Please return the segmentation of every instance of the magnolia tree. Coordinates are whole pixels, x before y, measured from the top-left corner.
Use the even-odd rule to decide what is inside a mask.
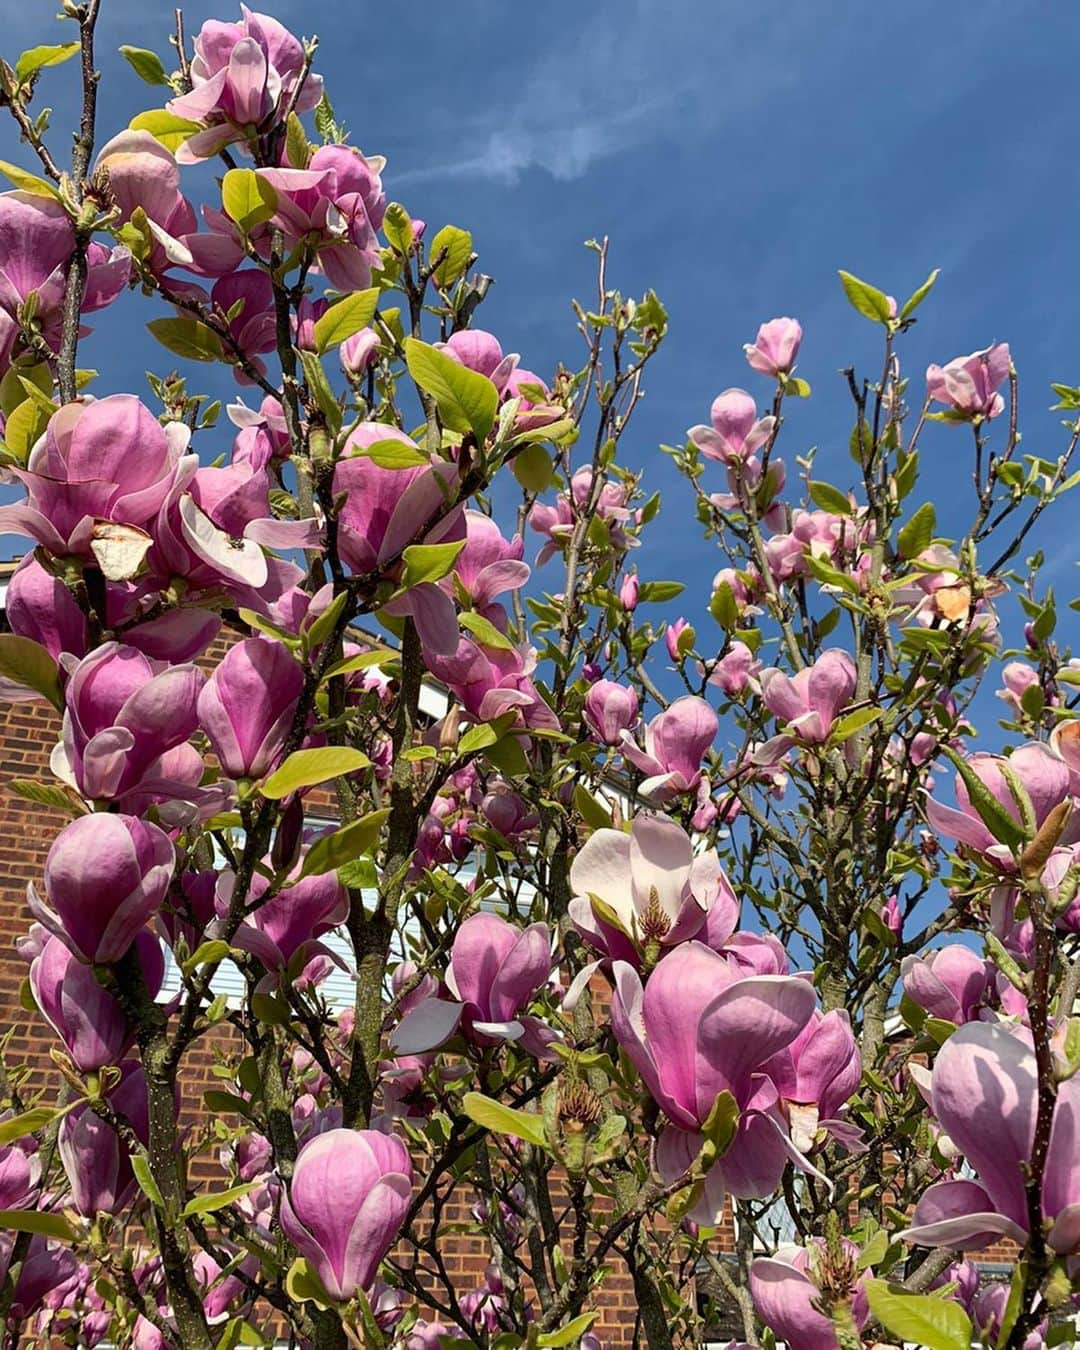
[[[28,884],[25,1007],[53,1036],[54,1086],[5,1065],[0,1190],[5,1338],[204,1350],[285,1339],[290,1345],[560,1347],[612,1335],[661,1348],[696,1343],[733,1311],[743,1345],[818,1350],[886,1343],[1013,1350],[1069,1342],[1080,1259],[1080,870],[1078,666],[1055,640],[1056,607],[1024,545],[1038,518],[1072,486],[1080,390],[1056,385],[1066,422],[1060,455],[1021,455],[1016,374],[1004,343],[906,377],[900,355],[932,277],[903,304],[845,273],[848,300],[881,333],[881,363],[868,378],[848,368],[850,468],[836,487],[778,452],[791,400],[807,399],[796,320],[775,318],[727,366],[758,392],[727,388],[669,457],[686,483],[674,513],[699,520],[708,590],[680,600],[707,632],[666,611],[682,588],[649,572],[659,497],[621,463],[622,444],[667,321],[657,297],[629,300],[608,284],[606,244],[565,365],[535,374],[478,323],[487,287],[466,229],[430,229],[384,197],[383,162],[349,143],[314,67],[315,47],[256,12],[172,35],[172,73],[152,51],[120,49],[163,101],[106,141],[96,129],[95,0],[65,0],[62,39],[0,64],[0,97],[26,149],[0,202],[0,363],[6,497],[0,531],[29,541],[9,586],[0,660],[6,698],[48,700],[61,722],[49,778],[5,785],[51,811],[56,838]],[[149,299],[157,370],[140,393],[101,390],[85,366],[85,319],[131,290]],[[53,152],[38,87],[68,58],[81,67],[83,109],[69,168]],[[959,538],[940,537],[932,503],[917,506],[921,447],[938,438],[968,509]],[[242,388],[227,412],[191,387],[196,362],[217,363]],[[972,703],[1000,684],[1005,733],[980,742]],[[181,170],[210,160],[218,176],[199,212],[183,193]],[[1012,1253],[1012,1278],[981,1284],[975,1261],[991,1245]],[[622,1326],[604,1310],[619,1279],[635,1294]],[[487,1276],[462,1276],[461,1243],[484,1247]]]

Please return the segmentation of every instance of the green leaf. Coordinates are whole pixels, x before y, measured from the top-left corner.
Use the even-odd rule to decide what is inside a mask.
[[[256,1347],[262,1347],[265,1343],[264,1336],[239,1315],[230,1319],[224,1328],[214,1350],[237,1350],[238,1345],[246,1345]]]
[[[244,1197],[260,1183],[255,1181],[193,1198],[184,1206],[180,1216],[182,1220],[196,1215],[215,1212]]]
[[[129,130],[146,130],[161,144],[174,153],[191,135],[200,129],[199,124],[177,117],[163,109],[152,109],[136,116],[129,124]]]
[[[718,1094],[708,1116],[701,1129],[705,1142],[701,1151],[707,1156],[703,1159],[705,1166],[709,1166],[718,1158],[722,1157],[733,1140],[737,1129],[740,1113],[736,1100],[730,1091],[724,1090]]]
[[[598,1315],[596,1312],[588,1312],[580,1315],[555,1331],[539,1335],[536,1340],[537,1347],[554,1350],[575,1344],[591,1329]]]
[[[260,789],[263,796],[275,800],[279,800],[301,789],[370,767],[372,761],[362,752],[351,747],[327,746],[318,748],[298,750],[289,755],[282,765],[265,780]]]
[[[803,398],[809,398],[812,392],[809,382],[804,379],[797,377],[790,376],[785,380],[784,390],[785,394],[789,396]]]
[[[59,710],[63,711],[64,703],[56,663],[45,648],[33,640],[12,634],[0,635],[0,675],[35,691],[43,696]]]
[[[913,293],[901,308],[898,316],[900,320],[906,320],[922,302],[930,292],[939,274],[940,269],[935,268],[929,275],[925,282]]]
[[[489,723],[479,723],[466,730],[460,737],[456,749],[458,755],[463,756],[483,750],[495,744],[499,738],[499,734]]]
[[[0,160],[0,173],[9,179],[17,189],[27,192],[33,195],[49,197],[55,200],[60,200],[60,195],[57,189],[48,181],[26,171],[14,164]]]
[[[305,650],[310,651],[318,647],[330,637],[338,623],[342,613],[349,602],[349,597],[347,591],[341,591],[302,634]]]
[[[898,1340],[912,1342],[928,1350],[969,1350],[972,1338],[972,1322],[959,1304],[950,1300],[894,1291],[885,1280],[866,1280],[864,1287],[872,1315]]]
[[[163,1211],[165,1207],[163,1196],[150,1168],[149,1163],[145,1155],[140,1152],[133,1152],[130,1159],[132,1170],[139,1185],[144,1194],[156,1208]]]
[[[672,581],[652,581],[641,584],[639,592],[639,603],[663,603],[677,598],[685,589],[684,584]]]
[[[170,81],[162,62],[155,52],[150,50],[122,44],[119,50],[138,76],[146,83],[153,86],[170,86]]]
[[[407,589],[426,582],[435,582],[446,576],[452,571],[457,558],[465,546],[465,540],[441,544],[408,546],[403,551],[404,567],[401,584]]]
[[[438,231],[430,243],[429,254],[430,259],[434,260],[445,250],[446,257],[435,267],[433,274],[438,285],[444,289],[453,284],[466,270],[473,252],[473,239],[468,231],[449,225]]]
[[[410,253],[413,244],[412,223],[408,211],[399,202],[392,202],[386,207],[383,223],[383,231],[391,246],[399,253],[403,255]]]
[[[208,1110],[216,1114],[238,1114],[245,1117],[249,1117],[251,1112],[251,1104],[246,1100],[238,1095],[217,1089],[209,1089],[203,1093],[203,1100]]]
[[[312,148],[306,134],[303,124],[295,111],[289,113],[286,125],[286,157],[290,167],[306,170],[312,154]]]
[[[856,710],[839,719],[834,723],[830,734],[829,743],[834,746],[842,744],[863,728],[878,720],[883,714],[884,710],[880,707],[865,707]]]
[[[340,406],[334,394],[319,356],[314,351],[302,350],[299,354],[306,382],[320,410],[326,417],[330,431],[335,435],[341,424],[342,415]]]
[[[888,323],[890,319],[888,298],[883,292],[845,271],[841,270],[838,273],[846,296],[855,310],[872,321]]]
[[[936,527],[936,511],[933,503],[927,502],[919,507],[900,530],[897,537],[897,543],[900,555],[909,560],[916,557],[930,546]]]
[[[14,779],[8,781],[5,786],[9,792],[23,799],[60,812],[73,818],[86,813],[85,807],[69,790],[56,785],[28,779]]]
[[[389,815],[387,808],[371,813],[315,841],[305,856],[298,879],[313,875],[320,875],[333,871],[356,858],[371,852],[378,840],[381,829]]]
[[[527,446],[512,458],[511,466],[514,476],[522,488],[528,493],[539,493],[544,491],[552,484],[553,466],[549,452],[541,444],[535,443]]]
[[[75,1242],[76,1234],[62,1214],[14,1209],[16,1210],[0,1210],[0,1229],[42,1235],[63,1242]]]
[[[9,1144],[25,1135],[32,1134],[45,1127],[59,1114],[55,1109],[48,1107],[35,1107],[15,1117],[0,1123],[0,1147]]]
[[[332,1307],[333,1302],[310,1263],[303,1258],[299,1258],[290,1266],[285,1279],[285,1287],[290,1299],[297,1303],[312,1302],[324,1309]]]
[[[35,73],[44,68],[58,65],[65,62],[80,51],[80,43],[77,41],[60,45],[45,45],[34,47],[25,51],[18,57],[16,65],[16,76],[20,84],[24,83]]]
[[[229,956],[231,948],[228,943],[220,939],[212,939],[201,943],[194,952],[182,965],[183,975],[189,976],[202,965],[219,962]]]
[[[416,447],[395,439],[386,439],[361,448],[348,457],[368,458],[379,467],[394,470],[400,470],[429,465],[431,461],[430,456],[423,453]]]
[[[1024,829],[990,791],[974,771],[969,762],[949,746],[945,745],[942,750],[956,768],[967,790],[970,801],[983,823],[996,840],[1015,851],[1021,849],[1027,841]]]
[[[539,1114],[511,1108],[478,1092],[467,1092],[462,1099],[462,1106],[467,1116],[475,1123],[496,1134],[507,1134],[546,1150],[548,1146],[543,1120]]]
[[[484,376],[463,366],[432,346],[410,337],[405,340],[406,362],[410,373],[417,384],[434,398],[444,425],[450,430],[464,432],[471,430],[479,443],[483,443],[494,425],[498,404],[498,394],[492,382]]]
[[[471,633],[481,645],[498,650],[513,650],[513,644],[490,620],[479,614],[471,612],[464,612],[459,615],[460,625]]]
[[[203,362],[226,360],[219,336],[206,325],[189,315],[156,319],[148,323],[147,327],[156,340],[169,351],[182,358]]]
[[[612,816],[610,811],[593,795],[587,791],[582,784],[578,783],[574,786],[572,801],[574,807],[591,829],[612,828]]]
[[[327,671],[324,679],[347,674],[364,669],[394,661],[398,657],[398,653],[389,648],[385,648],[361,653],[338,662],[331,666]]]
[[[277,207],[277,193],[271,184],[254,170],[246,167],[227,170],[222,181],[222,206],[226,215],[236,223],[245,234],[255,227],[270,219]]]
[[[343,342],[370,324],[376,311],[380,294],[379,288],[372,288],[351,294],[331,305],[313,327],[313,334],[316,350],[320,355]]]
[[[826,482],[810,481],[808,485],[809,494],[813,502],[819,507],[827,512],[844,516],[850,516],[854,509],[848,496],[839,489]]]

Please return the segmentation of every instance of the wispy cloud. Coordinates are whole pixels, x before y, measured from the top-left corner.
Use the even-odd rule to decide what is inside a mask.
[[[761,99],[795,76],[792,58],[805,22],[796,11],[780,19],[714,0],[631,0],[616,13],[603,5],[566,41],[541,48],[523,46],[521,68],[512,70],[512,81],[477,114],[456,119],[456,139],[468,148],[465,154],[399,168],[394,181],[415,182],[470,175],[511,183],[530,170],[542,170],[559,182],[579,178],[600,160],[678,136],[697,138],[745,105]],[[757,58],[748,63],[742,55],[749,48]],[[438,138],[425,132],[424,141],[437,144]]]

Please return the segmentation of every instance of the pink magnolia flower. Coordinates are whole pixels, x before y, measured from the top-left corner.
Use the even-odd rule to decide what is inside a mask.
[[[405,548],[416,541],[428,544],[456,542],[467,537],[467,522],[461,505],[447,509],[445,492],[453,493],[457,485],[457,469],[443,460],[399,470],[381,467],[360,451],[384,441],[396,441],[416,452],[415,443],[394,427],[368,421],[355,428],[346,442],[346,457],[339,460],[334,470],[333,491],[346,494],[339,516],[339,550],[344,564],[358,576],[396,567]],[[412,615],[427,652],[442,657],[453,655],[458,645],[459,629],[453,600],[437,582],[420,582],[388,606],[391,613]]]
[[[693,696],[685,696],[674,701],[669,708],[652,719],[646,728],[644,751],[637,745],[627,731],[622,734],[622,752],[627,761],[646,777],[639,787],[641,794],[659,802],[696,790],[702,776],[701,761],[713,743],[719,726],[716,714],[704,700]]]
[[[51,352],[59,350],[67,263],[75,248],[75,232],[70,218],[60,201],[20,191],[0,193],[0,375],[26,347],[20,333],[19,312],[32,295],[36,296],[35,323]],[[107,306],[125,289],[130,269],[130,255],[124,247],[110,250],[92,241],[87,252],[88,276],[81,312],[89,313]]]
[[[317,149],[306,168],[259,168],[256,173],[276,192],[275,212],[268,222],[251,233],[258,249],[268,255],[271,229],[280,229],[289,249],[302,241],[314,250],[318,264],[332,287],[345,292],[368,287],[372,269],[381,261],[376,232],[382,223],[386,207],[380,176],[384,161],[377,157],[367,158],[353,146],[328,144]]]
[[[710,415],[712,427],[700,425],[689,428],[688,438],[708,458],[725,463],[746,460],[769,439],[775,425],[775,418],[771,415],[758,419],[756,403],[746,391],[732,387],[720,394],[713,402]]]
[[[976,1019],[985,1020],[989,1015],[987,1009],[988,997],[994,988],[994,968],[970,949],[960,944],[952,944],[921,957],[908,956],[902,961],[901,970],[905,993],[931,1016],[960,1025]]]
[[[971,1021],[957,1030],[939,1051],[931,1074],[930,1102],[940,1126],[979,1177],[935,1182],[917,1203],[911,1227],[898,1236],[917,1245],[976,1250],[1007,1236],[1023,1247],[1028,1239],[1028,1213],[1024,1174],[1032,1156],[1038,1103],[1038,1079],[1030,1034],[1025,1028]],[[1080,1133],[1080,1080],[1075,1075],[1059,1083],[1041,1193],[1043,1220],[1049,1227],[1047,1242],[1052,1251],[1063,1254],[1080,1250],[1080,1164],[1075,1143]]]
[[[171,267],[179,266],[206,276],[218,276],[237,268],[245,257],[242,246],[233,238],[213,231],[199,232],[195,211],[181,192],[178,166],[173,153],[146,130],[126,130],[113,137],[99,152],[94,171],[107,176],[109,191],[119,211],[116,224],[128,224],[137,208],[145,214],[151,238],[146,264],[155,277],[163,277]],[[197,289],[185,283],[173,283],[176,290],[191,291]]]
[[[249,268],[223,275],[212,287],[210,297],[213,307],[228,316],[235,308],[237,312],[228,321],[229,333],[259,372],[265,372],[265,365],[258,356],[276,349],[276,315],[273,288],[269,275],[260,269]],[[238,383],[251,384],[251,379],[238,364],[233,370]]]
[[[31,1239],[19,1270],[9,1309],[9,1315],[20,1323],[33,1315],[36,1310],[49,1299],[61,1300],[78,1286],[80,1271],[78,1259],[70,1248],[58,1243],[49,1243],[42,1236],[36,1235]],[[14,1250],[15,1234],[8,1232],[0,1236],[0,1273],[6,1278]]]
[[[454,334],[443,344],[439,344],[442,351],[463,366],[485,376],[494,384],[501,397],[504,393],[510,377],[521,360],[517,354],[504,355],[500,344],[493,334],[479,329],[467,329]]]
[[[763,670],[760,677],[762,698],[766,706],[798,740],[811,745],[823,744],[828,739],[837,715],[849,701],[855,689],[856,677],[854,663],[845,651],[832,649],[822,654],[815,663],[790,677],[777,667]]]
[[[591,685],[584,701],[583,716],[585,723],[593,737],[601,744],[613,747],[621,744],[622,733],[632,731],[638,721],[639,703],[638,696],[635,690],[612,681],[599,680]]]
[[[548,539],[537,558],[537,565],[541,565],[564,548],[571,536],[577,515],[587,506],[593,491],[593,474],[591,466],[584,466],[575,472],[570,481],[570,493],[559,493],[554,507],[538,502],[532,508],[528,517],[530,528]],[[612,545],[622,552],[635,542],[623,527],[632,514],[626,504],[629,491],[626,485],[605,480],[595,501],[595,514],[607,523],[611,533]]]
[[[538,661],[533,648],[488,648],[471,638],[461,637],[453,657],[430,653],[427,664],[430,673],[448,686],[460,701],[465,714],[474,721],[486,722],[516,709],[523,727],[559,729],[558,719],[537,690],[531,678]]]
[[[201,781],[201,756],[185,744],[198,725],[196,703],[205,678],[197,666],[156,664],[135,649],[107,642],[70,669],[66,690],[62,741],[53,758],[54,773],[73,782],[84,798],[122,802],[133,793],[139,799],[149,793],[185,795]]]
[[[304,682],[303,669],[282,643],[261,636],[250,638],[232,647],[207,681],[198,698],[198,717],[226,774],[235,777],[259,777],[271,770],[280,756],[291,727]]]
[[[619,591],[619,601],[625,613],[633,613],[636,609],[639,601],[640,589],[640,582],[636,573],[627,573],[622,580]]]
[[[61,938],[79,959],[91,964],[116,962],[125,954],[138,933],[161,906],[172,876],[175,854],[168,836],[154,824],[126,815],[102,813],[77,818],[60,831],[49,850],[44,869],[45,888],[51,909],[42,901],[31,882],[27,898],[32,914],[44,927]]]
[[[30,965],[29,983],[39,1009],[64,1043],[76,1067],[84,1073],[94,1072],[109,1064],[118,1064],[133,1042],[135,1032],[116,997],[101,985],[91,969],[76,958],[66,944],[57,937],[50,937]],[[164,975],[164,958],[160,942],[147,930],[136,934],[135,941],[147,991],[152,998],[158,994]]]
[[[997,697],[1009,704],[1020,712],[1022,698],[1027,689],[1040,683],[1039,672],[1024,662],[1014,661],[1006,664],[1002,671],[1003,688],[997,691]]]
[[[280,1219],[285,1236],[312,1265],[331,1298],[343,1302],[372,1287],[380,1262],[394,1243],[411,1201],[412,1168],[407,1150],[397,1137],[370,1130],[331,1129],[310,1139],[298,1153],[288,1191],[282,1193]]]
[[[679,945],[657,965],[644,988],[635,968],[622,960],[614,963],[615,990],[610,1011],[613,1031],[669,1122],[657,1140],[656,1164],[662,1178],[673,1182],[689,1168],[703,1143],[700,1131],[722,1090],[732,1093],[740,1112],[736,1137],[708,1173],[701,1198],[689,1215],[700,1223],[715,1224],[723,1213],[725,1191],[741,1198],[761,1197],[773,1192],[789,1158],[807,1166],[786,1135],[775,1086],[762,1070],[765,1064],[794,1040],[812,1016],[816,999],[811,985],[798,976],[739,976],[732,964],[696,940]]]
[[[365,327],[342,342],[339,346],[338,351],[340,364],[347,375],[360,376],[377,360],[381,339],[373,329]]]
[[[57,662],[65,652],[81,658],[89,648],[89,629],[86,617],[71,591],[62,580],[47,571],[30,552],[22,560],[11,576],[5,598],[5,612],[12,633],[38,642]],[[9,702],[43,701],[45,697],[37,691],[8,678],[0,678],[0,697]]]
[[[1012,752],[1006,760],[1030,798],[1037,826],[1041,826],[1051,811],[1070,794],[1070,775],[1066,764],[1040,743],[1029,743]],[[927,820],[932,829],[994,859],[1000,864],[1008,867],[1013,864],[1008,848],[996,840],[972,804],[962,779],[957,775],[955,782],[956,807],[947,806],[932,798],[926,800]],[[1004,757],[978,752],[967,759],[970,768],[1003,808],[1019,823],[1020,812],[1000,767]],[[1063,842],[1074,842],[1076,835],[1074,829],[1067,830]]]
[[[664,635],[666,649],[672,661],[678,666],[684,660],[686,654],[681,648],[680,637],[690,626],[684,617],[679,617],[667,625]]]
[[[974,353],[969,356],[955,358],[943,367],[932,363],[927,370],[927,393],[932,400],[947,405],[966,418],[983,417],[990,419],[999,415],[1005,408],[1004,398],[997,391],[1010,374],[1011,358],[1008,344],[1000,343]]]
[[[787,317],[773,319],[760,325],[754,344],[744,344],[744,351],[751,368],[761,373],[776,376],[789,373],[794,366],[803,335],[801,326],[797,320]]]
[[[195,56],[191,63],[192,91],[169,101],[165,107],[176,117],[202,124],[203,129],[188,137],[176,155],[181,163],[189,164],[212,157],[231,143],[247,140],[255,129],[262,133],[273,129],[291,106],[299,113],[311,110],[322,100],[323,78],[310,72],[304,77],[304,48],[300,41],[269,15],[256,13],[241,5],[243,19],[234,23],[207,20],[194,40]]]
[[[249,408],[240,399],[227,407],[228,418],[239,430],[234,440],[231,459],[233,464],[250,463],[254,469],[263,469],[273,459],[287,459],[292,450],[283,407],[278,399],[268,395],[263,398],[258,410]]]
[[[673,947],[699,934],[714,903],[722,903],[733,924],[739,907],[714,851],[694,857],[690,838],[677,822],[653,813],[639,813],[633,820],[630,832],[602,828],[594,831],[575,857],[570,874],[572,897],[568,912],[579,933],[597,951],[640,967],[643,952],[650,946]]]
[[[550,931],[540,922],[521,930],[499,916],[481,911],[464,920],[455,936],[445,982],[454,1001],[430,998],[409,1011],[401,1020],[390,1038],[395,1054],[416,1055],[440,1046],[460,1029],[478,1045],[489,1046],[504,1040],[522,1040],[528,1045],[535,1043],[540,1027],[536,1019],[520,1015],[547,981],[553,966]]]
[[[68,404],[51,417],[46,433],[30,454],[26,469],[11,468],[27,489],[27,501],[0,507],[0,530],[30,536],[56,557],[74,556],[91,557],[100,520],[145,529],[164,502],[175,480],[177,467],[191,435],[187,427],[173,421],[165,429],[136,397],[120,394],[89,402]]]
[[[819,1283],[818,1267],[824,1253],[819,1245],[810,1249],[793,1246],[781,1246],[774,1257],[755,1259],[750,1268],[750,1289],[755,1308],[764,1323],[791,1350],[840,1350],[840,1344],[831,1319],[819,1310],[821,1291]],[[868,1321],[869,1309],[865,1293],[860,1279],[851,1289],[853,1318],[860,1329]],[[854,1272],[857,1249],[845,1240],[844,1245]]]
[[[58,1150],[71,1190],[71,1202],[80,1215],[92,1217],[99,1213],[115,1214],[127,1207],[137,1189],[128,1146],[107,1122],[85,1105],[67,1114],[61,1122],[58,1137]],[[129,1123],[136,1136],[146,1146],[149,1133],[147,1091],[143,1070],[138,1061],[128,1060],[121,1065],[122,1077],[109,1093],[108,1100],[113,1109]]]
[[[250,952],[275,976],[288,974],[294,980],[306,975],[310,980],[316,958],[338,962],[317,939],[341,926],[348,917],[350,905],[348,893],[334,871],[293,881],[303,863],[300,857],[290,873],[290,884],[285,885],[270,899],[262,899],[270,886],[267,878],[257,873],[250,882],[247,903],[249,912],[232,939],[233,945]],[[216,887],[215,906],[220,919],[227,915],[236,877],[227,871],[220,874]]]
[[[721,659],[717,661],[708,678],[709,683],[717,686],[730,698],[738,697],[748,690],[755,690],[759,687],[757,677],[762,668],[761,663],[746,644],[739,640],[735,640]]]
[[[850,1020],[845,1010],[834,1010],[825,1015],[817,1010],[793,1042],[767,1063],[765,1069],[777,1088],[790,1125],[793,1142],[801,1152],[811,1149],[819,1129],[835,1133],[842,1143],[850,1143],[857,1131],[842,1119],[847,1102],[858,1088],[862,1074],[861,1056],[850,1026]]]
[[[474,510],[465,510],[466,544],[455,560],[454,571],[458,582],[474,609],[483,612],[491,608],[495,597],[526,585],[531,573],[529,565],[523,562],[524,540],[519,534],[509,540],[505,539],[494,520],[489,516]],[[448,579],[443,582],[444,589],[451,590],[453,583]]]

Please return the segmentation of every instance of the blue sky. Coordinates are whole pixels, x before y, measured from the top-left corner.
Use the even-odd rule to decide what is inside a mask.
[[[666,494],[649,572],[702,583],[718,564],[698,536],[687,494],[658,448],[706,417],[712,396],[733,383],[767,397],[769,384],[746,367],[740,350],[762,320],[785,312],[799,317],[806,332],[800,371],[815,388],[810,402],[792,407],[782,444],[786,461],[818,445],[818,475],[848,486],[850,409],[838,369],[851,362],[877,373],[878,333],[847,306],[834,274],[842,266],[903,298],[937,265],[942,277],[902,350],[917,386],[927,363],[1008,339],[1020,372],[1025,449],[1055,455],[1064,439],[1047,387],[1051,379],[1080,383],[1080,351],[1074,337],[1077,179],[1075,61],[1080,44],[1080,8],[1053,2],[954,4],[916,0],[888,8],[845,0],[766,8],[717,0],[558,0],[539,8],[477,0],[378,8],[319,0],[280,0],[272,12],[297,31],[322,36],[319,64],[338,112],[363,150],[387,155],[386,191],[435,228],[449,221],[472,229],[482,269],[497,278],[481,321],[538,373],[578,357],[568,298],[591,291],[592,261],[581,241],[606,232],[612,237],[611,280],[631,294],[653,286],[669,308],[672,328],[626,446],[626,459]],[[156,99],[114,52],[121,41],[166,51],[172,6],[159,0],[104,0],[100,37],[102,139]],[[132,337],[132,299],[99,318],[85,358],[102,371],[102,387],[144,390],[143,369],[169,363]],[[970,441],[964,430],[940,425],[927,431],[919,497],[935,497],[943,529],[968,505]],[[5,14],[4,54],[61,37],[51,0],[34,0]],[[62,151],[74,113],[72,65],[46,74],[45,97],[57,107],[53,144]],[[1039,538],[1055,563],[1053,579],[1071,594],[1072,537],[1060,524]],[[230,6],[188,5],[190,32],[207,16],[234,17]],[[0,129],[0,155],[25,158],[7,127]],[[227,426],[205,449],[212,455],[227,446]]]

